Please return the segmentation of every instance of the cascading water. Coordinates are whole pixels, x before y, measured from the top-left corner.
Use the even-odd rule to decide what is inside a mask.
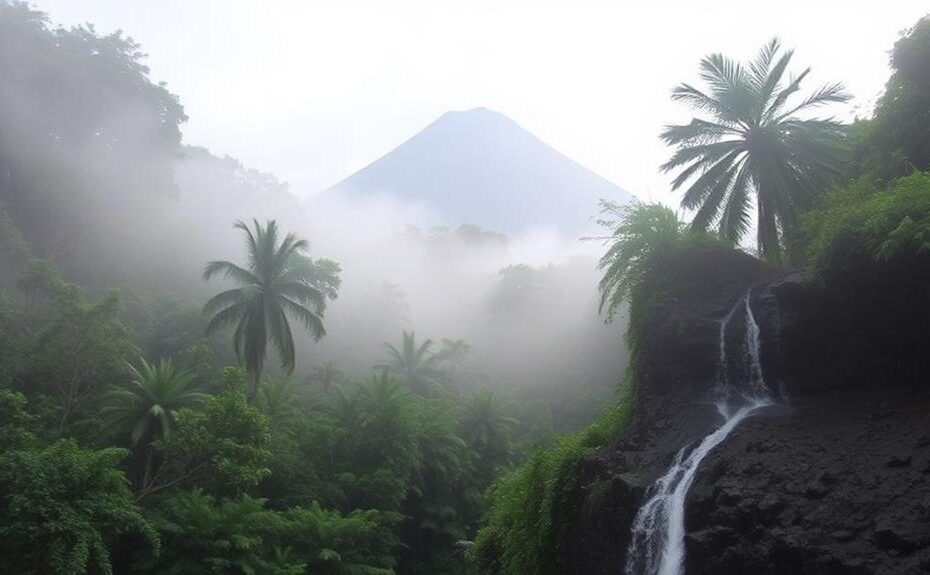
[[[627,554],[626,575],[679,575],[683,572],[684,552],[684,513],[686,496],[699,466],[707,454],[723,441],[741,422],[772,401],[763,378],[759,350],[759,329],[752,312],[749,291],[720,322],[718,373],[714,395],[716,408],[723,418],[723,423],[705,438],[686,456],[687,447],[679,451],[669,470],[650,487],[646,494],[647,498],[634,519],[631,541]],[[733,317],[744,316],[744,336],[740,346],[745,359],[732,368],[727,351],[727,333]]]

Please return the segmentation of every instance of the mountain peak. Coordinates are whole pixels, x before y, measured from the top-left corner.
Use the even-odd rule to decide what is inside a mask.
[[[440,121],[445,118],[466,117],[474,118],[483,117],[492,117],[510,120],[507,116],[499,112],[486,107],[477,107],[466,110],[451,110],[444,113],[437,121]]]
[[[591,228],[600,197],[622,202],[632,199],[628,193],[557,151],[502,113],[483,107],[462,111],[449,111],[391,152],[323,193],[362,197],[385,194],[400,200],[425,204],[442,219],[435,224],[455,226],[466,223],[475,224],[499,232],[516,233],[533,228],[554,228],[567,233],[580,233]]]
[[[477,129],[522,129],[515,121],[502,113],[485,107],[478,107],[467,110],[446,112],[422,131],[448,126],[453,127],[471,127]]]

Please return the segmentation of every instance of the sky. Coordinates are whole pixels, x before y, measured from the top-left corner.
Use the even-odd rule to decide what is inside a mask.
[[[852,103],[827,112],[845,118],[868,114],[888,77],[888,53],[901,32],[930,11],[927,0],[891,0],[863,3],[839,1],[717,2],[526,1],[358,0],[323,1],[239,0],[38,0],[30,3],[49,14],[53,22],[67,26],[91,22],[101,34],[121,29],[143,45],[153,81],[162,81],[180,98],[190,119],[183,128],[185,142],[239,158],[249,167],[271,172],[290,183],[293,193],[305,198],[330,186],[383,155],[447,111],[487,107],[506,114],[558,150],[643,199],[674,204],[678,201],[658,167],[671,152],[657,139],[664,124],[688,121],[689,110],[669,100],[670,89],[682,81],[695,81],[699,59],[712,51],[747,60],[773,35],[795,50],[794,69],[814,68],[806,84],[809,90],[824,82],[841,81],[855,97]]]

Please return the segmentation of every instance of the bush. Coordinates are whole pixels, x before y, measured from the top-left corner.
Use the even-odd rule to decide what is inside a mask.
[[[488,491],[489,510],[470,555],[482,573],[517,575],[533,573],[541,575],[561,572],[556,558],[560,545],[558,528],[573,522],[581,497],[577,473],[577,465],[583,457],[615,440],[628,425],[632,414],[632,403],[628,385],[620,400],[584,431],[561,438],[551,449],[538,449],[523,466],[499,479]]]
[[[328,573],[387,574],[393,565],[392,552],[398,543],[390,528],[397,518],[375,511],[356,510],[346,515],[323,510],[317,505],[278,512],[265,508],[265,500],[244,496],[218,500],[196,489],[160,499],[151,516],[164,541],[164,553],[155,561],[147,561],[137,566],[141,569],[171,574],[226,573],[261,573],[277,575],[300,575],[304,573]]]
[[[125,475],[117,466],[129,454],[126,450],[114,448],[99,450],[81,449],[73,440],[62,440],[47,448],[7,452],[0,457],[0,573],[46,573],[56,575],[78,575],[88,572],[111,573],[111,550],[121,535],[131,533],[141,534],[158,551],[158,537],[135,505]]]
[[[903,259],[930,254],[930,173],[918,172],[894,181],[884,188],[871,178],[862,178],[843,188],[836,189],[826,196],[819,207],[807,215],[804,221],[804,231],[810,239],[807,258],[812,268],[822,276],[838,273],[863,264],[887,262],[894,259]]]

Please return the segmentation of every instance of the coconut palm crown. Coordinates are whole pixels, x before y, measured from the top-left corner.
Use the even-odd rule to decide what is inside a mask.
[[[802,100],[793,100],[810,69],[783,81],[794,51],[782,52],[778,40],[774,39],[762,48],[755,60],[745,65],[719,54],[709,55],[700,62],[700,77],[709,89],[703,91],[689,84],[682,84],[673,90],[672,100],[687,103],[707,117],[694,119],[688,124],[667,126],[661,136],[664,142],[678,149],[662,167],[664,172],[680,169],[672,184],[674,191],[690,182],[681,200],[682,207],[695,211],[691,226],[695,229],[704,230],[716,225],[721,237],[735,243],[751,228],[753,204],[756,210],[757,247],[761,256],[775,263],[780,263],[785,231],[795,224],[799,213],[836,172],[836,156],[844,126],[832,118],[808,118],[810,111],[827,104],[844,102],[849,99],[841,83],[825,84]]]
[[[206,281],[219,274],[239,285],[217,294],[206,303],[203,313],[212,316],[205,332],[209,335],[234,325],[233,342],[238,361],[243,364],[249,376],[249,398],[255,399],[270,340],[280,359],[282,367],[287,373],[292,373],[295,365],[295,346],[289,316],[298,319],[317,340],[325,334],[323,316],[325,309],[325,295],[312,282],[311,266],[306,265],[307,242],[290,233],[281,238],[276,222],[272,220],[263,226],[255,219],[251,227],[239,220],[233,225],[246,235],[247,263],[244,267],[225,260],[208,262],[202,275]]]

